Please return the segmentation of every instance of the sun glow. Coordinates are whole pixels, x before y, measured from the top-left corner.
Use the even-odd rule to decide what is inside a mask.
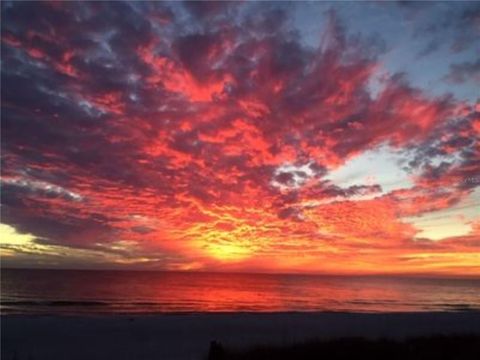
[[[197,246],[210,258],[224,262],[234,262],[244,260],[251,256],[255,250],[252,245],[248,240],[241,240],[235,230],[228,231],[226,230],[209,230],[199,237],[197,241]]]
[[[211,244],[207,245],[207,249],[208,253],[216,259],[223,261],[229,261],[227,262],[243,260],[247,258],[251,255],[252,251],[249,249],[243,246],[231,243],[219,243],[217,244]]]

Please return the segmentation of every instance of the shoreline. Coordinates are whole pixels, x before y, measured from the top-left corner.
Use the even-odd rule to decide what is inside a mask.
[[[93,318],[116,317],[122,318],[151,317],[176,316],[201,316],[232,315],[236,316],[245,315],[257,315],[261,316],[268,315],[328,315],[332,314],[347,315],[403,315],[426,314],[434,315],[435,314],[467,314],[476,313],[480,314],[480,308],[474,308],[462,307],[457,310],[441,310],[395,311],[350,311],[320,310],[304,311],[300,310],[280,311],[187,311],[129,312],[104,312],[100,311],[87,312],[83,313],[79,312],[41,312],[37,311],[33,312],[6,312],[0,313],[0,318],[11,317],[29,317],[33,318],[38,317],[81,318]]]
[[[334,339],[348,337],[403,339],[418,336],[472,334],[480,335],[480,311],[461,312],[358,313],[332,312],[234,313],[147,314],[127,314],[43,315],[21,315],[5,314],[1,316],[2,358],[8,360],[15,358],[19,360],[30,358],[36,360],[79,359],[177,359],[205,359],[211,341],[218,341],[226,346],[239,349],[257,345],[284,345],[316,339]]]

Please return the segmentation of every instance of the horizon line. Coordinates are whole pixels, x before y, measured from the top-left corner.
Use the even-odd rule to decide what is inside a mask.
[[[0,264],[0,272],[4,270],[33,270],[56,271],[106,271],[129,272],[153,272],[176,273],[186,273],[193,274],[197,273],[214,274],[256,275],[289,276],[334,277],[363,277],[408,278],[443,279],[467,279],[480,280],[480,274],[452,274],[430,273],[363,273],[359,274],[345,273],[330,273],[284,272],[262,271],[236,271],[214,270],[200,270],[163,269],[119,268],[63,268],[41,267],[13,267],[9,266],[5,267]]]

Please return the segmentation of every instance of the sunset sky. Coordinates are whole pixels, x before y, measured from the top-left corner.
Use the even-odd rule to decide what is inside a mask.
[[[2,148],[0,240],[3,267],[171,269],[176,270],[252,271],[353,274],[394,273],[480,275],[480,40],[480,2],[397,3],[343,2],[211,2],[207,3],[113,2],[2,2],[1,65]]]

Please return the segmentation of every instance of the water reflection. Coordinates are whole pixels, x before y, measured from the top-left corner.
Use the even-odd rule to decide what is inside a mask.
[[[305,276],[295,275],[195,273],[164,272],[85,271],[19,270],[2,270],[1,299],[3,312],[97,313],[124,312],[128,313],[159,312],[234,312],[241,311],[264,312],[295,311],[341,311],[364,312],[432,311],[480,310],[480,281],[469,279],[433,279],[366,277]]]

